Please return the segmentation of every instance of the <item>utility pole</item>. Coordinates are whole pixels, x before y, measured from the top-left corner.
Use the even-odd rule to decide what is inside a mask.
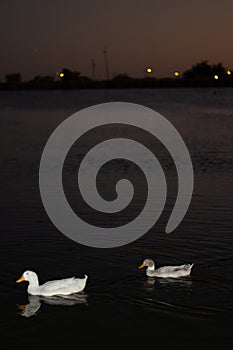
[[[108,62],[107,49],[108,47],[106,46],[103,51],[104,57],[105,66],[106,74],[106,79],[109,80],[109,67]]]
[[[92,68],[92,78],[95,79],[95,66],[96,68],[95,60],[93,59],[91,60]]]

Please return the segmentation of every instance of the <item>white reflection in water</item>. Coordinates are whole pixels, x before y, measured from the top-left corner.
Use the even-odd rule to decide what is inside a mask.
[[[191,278],[185,278],[187,279],[181,278],[176,279],[174,278],[156,278],[148,277],[144,283],[144,288],[145,288],[147,292],[151,292],[154,289],[159,286],[176,287],[185,287],[191,289],[192,285],[192,281]]]
[[[64,296],[56,296],[48,297],[33,295],[29,295],[28,298],[28,304],[22,305],[17,305],[19,313],[22,316],[27,317],[27,318],[37,314],[38,311],[41,307],[42,303],[49,304],[49,305],[66,306],[73,306],[79,304],[83,304],[88,305],[87,302],[87,295],[85,294],[72,294],[74,295]]]
[[[160,278],[156,279],[156,283],[157,282],[161,285],[171,285],[185,287],[191,288],[192,286],[192,282],[191,278],[187,277],[186,279],[182,278],[176,278],[178,279],[172,278],[168,278],[162,279]]]

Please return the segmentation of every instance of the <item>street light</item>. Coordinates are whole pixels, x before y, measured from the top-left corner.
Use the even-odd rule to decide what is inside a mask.
[[[152,73],[152,68],[148,67],[146,70],[147,73]]]

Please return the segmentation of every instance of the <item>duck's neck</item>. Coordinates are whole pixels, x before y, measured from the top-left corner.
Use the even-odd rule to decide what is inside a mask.
[[[155,265],[154,264],[152,265],[147,267],[147,271],[154,271],[155,269]]]
[[[31,277],[29,282],[28,291],[29,293],[34,290],[38,288],[39,286],[39,281],[37,275],[35,275]]]

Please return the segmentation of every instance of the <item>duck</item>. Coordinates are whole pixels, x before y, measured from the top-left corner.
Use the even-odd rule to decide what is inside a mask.
[[[23,281],[28,281],[29,283],[27,290],[28,294],[33,295],[49,296],[62,295],[69,295],[83,291],[86,285],[87,280],[88,276],[86,274],[84,278],[76,278],[74,277],[57,280],[49,281],[39,286],[39,281],[37,273],[32,271],[28,270],[23,273],[23,274],[15,283],[19,283]]]
[[[191,270],[194,264],[187,264],[176,266],[165,266],[155,269],[155,264],[153,260],[148,258],[146,258],[143,262],[138,268],[141,269],[145,267],[147,267],[146,271],[146,275],[149,277],[170,278],[177,278],[182,277],[189,276],[191,272]]]

